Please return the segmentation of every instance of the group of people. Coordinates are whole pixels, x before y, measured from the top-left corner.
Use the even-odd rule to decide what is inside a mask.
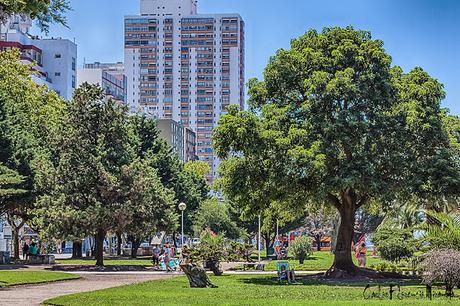
[[[23,258],[25,260],[27,260],[30,255],[35,256],[39,254],[39,249],[37,243],[33,241],[29,244],[26,242],[25,241],[22,248]]]
[[[165,243],[163,247],[158,246],[160,245],[155,245],[152,252],[152,262],[155,270],[156,269],[162,268],[169,272],[176,270],[178,267],[179,262],[176,258],[176,252],[175,248],[168,243]],[[189,257],[189,253],[187,245],[183,245],[181,252],[181,262],[188,262]]]

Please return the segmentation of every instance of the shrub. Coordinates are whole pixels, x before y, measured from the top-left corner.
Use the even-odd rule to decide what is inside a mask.
[[[195,247],[190,251],[190,259],[194,262],[202,262],[204,266],[208,268],[217,276],[222,274],[220,267],[220,262],[226,258],[228,253],[226,247],[225,238],[221,235],[216,235],[209,231],[204,231],[200,237],[201,243]]]
[[[308,259],[312,252],[311,242],[311,238],[304,236],[300,236],[302,237],[298,237],[293,241],[292,241],[289,248],[292,253],[296,259],[298,259],[300,264],[303,264],[305,259]]]
[[[412,257],[416,249],[415,246],[415,240],[409,230],[401,229],[387,229],[382,229],[376,232],[373,237],[373,241],[382,258],[394,262],[398,262],[402,259],[408,258]]]
[[[252,261],[251,256],[255,249],[253,245],[249,244],[244,244],[236,242],[230,242],[230,249],[227,260],[232,261],[241,261],[239,260],[250,262]]]
[[[444,282],[446,290],[446,295],[451,297],[454,293],[453,289],[460,284],[460,252],[452,249],[445,249],[443,250],[434,250],[427,253],[424,260],[422,262],[422,279],[424,284],[431,285],[436,282]]]

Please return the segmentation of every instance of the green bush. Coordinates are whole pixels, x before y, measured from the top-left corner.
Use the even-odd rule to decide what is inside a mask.
[[[298,237],[293,241],[291,242],[289,250],[290,250],[295,258],[298,259],[300,264],[303,264],[304,260],[310,258],[308,257],[312,254],[311,239],[311,238],[304,236],[300,236],[302,237]]]
[[[228,255],[228,251],[226,245],[226,241],[223,235],[216,235],[209,231],[204,231],[200,237],[201,243],[195,247],[190,250],[190,258],[194,263],[202,262],[204,267],[208,268],[217,276],[222,275],[223,271],[221,270],[220,263],[222,260],[226,260]]]
[[[416,250],[415,245],[415,240],[412,234],[409,230],[402,229],[388,228],[384,228],[376,232],[373,237],[373,241],[381,257],[384,259],[395,262],[398,262],[402,259],[411,258]]]

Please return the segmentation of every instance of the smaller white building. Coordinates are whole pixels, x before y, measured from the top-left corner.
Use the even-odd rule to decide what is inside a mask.
[[[23,16],[15,15],[10,18],[6,23],[0,25],[0,50],[16,48],[21,51],[21,60],[25,63],[36,63],[35,70],[39,73],[32,77],[36,83],[46,85],[53,90],[59,95],[65,99],[71,99],[76,85],[76,75],[77,45],[73,42],[67,39],[57,38],[41,39],[36,36],[32,36],[29,32],[32,25],[31,19]]]
[[[90,64],[85,64],[84,68],[78,69],[77,74],[78,86],[86,82],[92,84],[98,84],[104,89],[106,96],[122,103],[126,103],[127,78],[124,74],[124,65],[121,63],[92,63]]]

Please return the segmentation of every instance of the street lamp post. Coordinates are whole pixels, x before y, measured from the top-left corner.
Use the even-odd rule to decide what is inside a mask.
[[[261,216],[259,213],[258,220],[258,251],[258,261],[260,264],[261,256]]]
[[[183,247],[184,243],[184,212],[186,208],[187,207],[185,203],[181,202],[178,206],[178,207],[181,212],[182,219],[181,222],[181,247]]]

